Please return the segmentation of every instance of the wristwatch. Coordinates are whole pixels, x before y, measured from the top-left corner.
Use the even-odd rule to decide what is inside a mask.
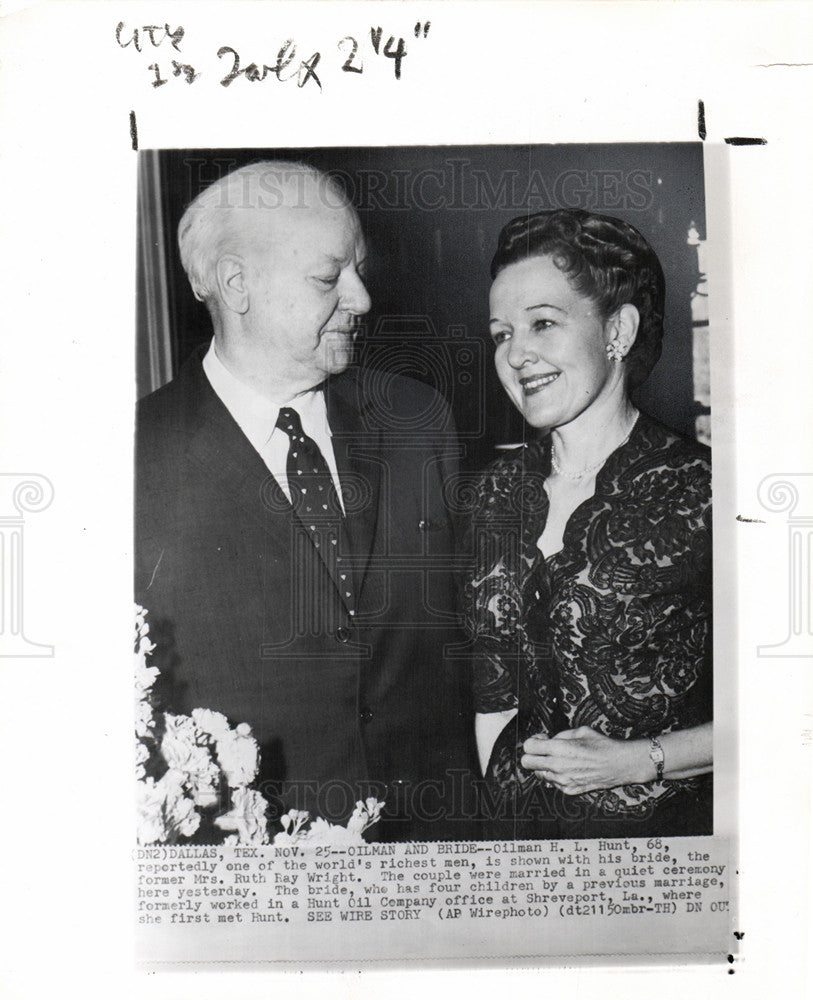
[[[656,769],[656,780],[663,780],[665,755],[661,744],[656,737],[650,737],[649,755]]]

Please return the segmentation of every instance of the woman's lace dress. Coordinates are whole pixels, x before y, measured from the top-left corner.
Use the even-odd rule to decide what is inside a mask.
[[[710,462],[707,448],[682,438],[641,414],[628,441],[614,452],[597,475],[594,496],[581,504],[567,520],[562,550],[546,559],[537,546],[549,513],[544,481],[550,470],[550,438],[524,446],[498,460],[484,473],[477,494],[471,532],[477,569],[468,589],[467,615],[475,649],[475,696],[478,713],[518,708],[518,714],[497,739],[487,771],[485,805],[495,819],[494,836],[640,836],[711,833],[711,776],[637,784],[565,797],[519,764],[525,738],[586,725],[614,739],[646,738],[712,720],[712,630]]]

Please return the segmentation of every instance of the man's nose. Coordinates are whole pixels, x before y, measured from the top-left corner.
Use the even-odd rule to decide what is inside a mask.
[[[359,316],[367,313],[371,308],[372,303],[368,292],[359,274],[347,275],[343,283],[339,305],[342,310]]]
[[[521,369],[526,363],[536,363],[539,359],[538,355],[530,343],[526,334],[515,330],[511,336],[507,358],[509,365],[513,368],[517,370]]]

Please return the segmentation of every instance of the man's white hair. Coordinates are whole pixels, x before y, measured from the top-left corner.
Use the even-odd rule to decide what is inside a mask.
[[[202,191],[188,206],[179,223],[178,238],[181,260],[195,296],[211,309],[217,297],[216,266],[219,259],[227,252],[239,252],[253,236],[256,219],[248,213],[285,207],[308,207],[304,192],[307,179],[315,184],[319,196],[331,207],[348,206],[348,199],[335,179],[308,164],[295,161],[262,161],[245,166],[226,175]]]

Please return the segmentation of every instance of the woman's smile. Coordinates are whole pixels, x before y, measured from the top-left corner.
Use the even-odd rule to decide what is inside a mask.
[[[519,379],[519,383],[525,396],[529,396],[541,391],[546,388],[558,379],[561,373],[559,370],[542,374],[526,376]]]

